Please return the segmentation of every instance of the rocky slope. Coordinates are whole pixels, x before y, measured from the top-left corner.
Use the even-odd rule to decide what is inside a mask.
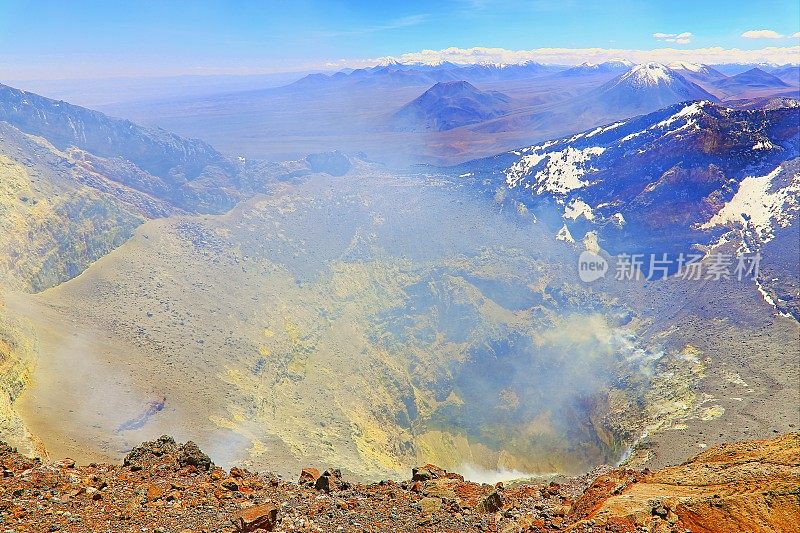
[[[753,441],[714,447],[681,465],[653,472],[602,468],[587,476],[549,481],[521,481],[505,486],[474,483],[429,464],[412,470],[411,480],[360,485],[343,480],[338,470],[305,468],[295,482],[236,468],[223,470],[191,442],[180,445],[167,436],[132,449],[122,464],[77,466],[69,458],[49,466],[22,456],[0,444],[0,520],[5,528],[21,531],[136,532],[378,531],[490,531],[508,533],[555,531],[630,532],[796,531],[800,477],[800,434],[793,433],[767,441]]]
[[[590,232],[596,232],[602,247],[610,252],[687,253],[702,245],[706,250],[725,243],[735,243],[733,252],[762,250],[776,240],[790,245],[772,256],[780,263],[779,270],[797,272],[797,245],[784,237],[797,226],[800,186],[797,159],[800,149],[800,111],[795,100],[785,99],[753,109],[733,109],[706,101],[676,104],[656,112],[592,129],[568,138],[559,139],[456,167],[455,174],[464,175],[493,194],[501,190],[506,201],[522,203],[540,219],[549,223],[562,239],[579,241]],[[790,276],[776,279],[761,279],[779,311],[800,317],[799,298]]]
[[[117,183],[169,202],[180,209],[202,212],[220,212],[229,209],[236,202],[237,171],[233,164],[201,140],[186,139],[160,129],[145,128],[126,120],[112,118],[98,112],[0,85],[0,122],[5,122],[25,133],[43,138],[61,151],[77,150],[83,152],[77,157],[88,170],[95,169]]]

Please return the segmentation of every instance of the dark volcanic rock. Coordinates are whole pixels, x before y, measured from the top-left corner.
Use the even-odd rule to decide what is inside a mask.
[[[173,454],[177,451],[178,447],[171,436],[163,435],[154,441],[147,441],[135,447],[124,457],[123,466],[137,466],[144,462],[151,461],[169,454]]]
[[[478,506],[478,510],[485,513],[493,513],[498,511],[502,509],[503,503],[503,499],[501,495],[498,491],[494,491],[481,501]]]
[[[446,471],[432,464],[428,464],[420,467],[414,467],[412,470],[412,481],[426,481],[446,476]]]
[[[193,466],[202,471],[208,471],[213,465],[211,459],[199,449],[195,443],[190,441],[184,444],[178,445],[172,437],[164,435],[153,441],[148,441],[132,449],[124,458],[123,465],[138,469],[147,464],[166,461],[175,463],[180,467]]]
[[[338,469],[326,469],[322,475],[318,477],[315,483],[315,489],[327,492],[338,490],[341,486],[341,471]]]
[[[177,458],[179,465],[184,466],[188,466],[189,465],[197,467],[198,469],[208,471],[213,464],[209,456],[202,452],[193,441],[188,441],[187,443],[179,447]]]

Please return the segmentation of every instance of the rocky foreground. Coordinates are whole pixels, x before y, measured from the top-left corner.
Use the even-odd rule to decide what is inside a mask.
[[[191,442],[180,445],[165,436],[131,450],[122,465],[77,465],[69,459],[51,465],[22,456],[8,446],[0,445],[0,531],[145,532],[372,531],[494,531],[499,532],[566,531],[620,532],[635,531],[784,531],[800,531],[800,432],[765,441],[752,441],[714,447],[683,464],[654,472],[605,469],[560,483],[526,483],[483,485],[465,481],[461,476],[429,465],[412,470],[412,479],[403,482],[387,481],[369,485],[347,483],[333,467],[321,472],[312,468],[303,470],[297,482],[284,481],[269,474],[259,474],[236,468],[227,471],[218,467]]]

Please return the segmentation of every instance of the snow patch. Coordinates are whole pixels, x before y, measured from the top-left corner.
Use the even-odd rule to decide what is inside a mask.
[[[507,185],[512,188],[517,185],[532,172],[537,165],[546,160],[544,167],[534,174],[531,186],[537,195],[546,192],[563,195],[573,190],[585,187],[590,183],[582,179],[585,174],[593,170],[589,162],[592,158],[600,155],[606,151],[604,147],[593,147],[581,149],[568,147],[558,151],[542,153],[535,153],[525,156],[505,171]]]
[[[586,138],[589,138],[599,134],[601,134],[624,125],[627,121],[620,121],[607,126],[602,126],[595,129],[585,135]]]
[[[687,125],[691,125],[695,121],[690,117],[694,117],[700,114],[705,106],[711,103],[707,101],[697,101],[699,102],[694,102],[684,107],[679,111],[666,119],[661,121],[652,127],[657,128],[665,127],[682,118],[688,118]]]
[[[555,239],[561,241],[571,243],[575,243],[575,241],[569,230],[565,224],[557,233]]]
[[[683,70],[697,73],[706,71],[706,67],[703,65],[698,63],[684,62],[673,62],[668,65],[670,69]]]
[[[595,219],[594,213],[591,207],[581,199],[573,199],[565,206],[563,217],[570,220],[576,220],[579,216],[584,216],[587,220],[591,221]]]
[[[770,150],[775,147],[774,146],[768,139],[757,142],[752,148],[754,150]]]
[[[583,243],[586,250],[591,252],[595,254],[600,254],[601,250],[599,244],[599,240],[598,233],[594,230],[586,233],[583,239]]]
[[[773,221],[781,227],[789,227],[800,206],[800,174],[795,174],[788,185],[771,192],[773,188],[773,180],[784,170],[779,166],[767,175],[759,177],[747,177],[741,182],[735,195],[707,222],[700,226],[701,230],[734,224],[738,224],[747,228],[751,228],[763,243],[769,242],[774,236],[775,227]]]

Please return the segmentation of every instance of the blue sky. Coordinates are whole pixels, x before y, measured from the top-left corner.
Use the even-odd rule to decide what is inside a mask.
[[[428,49],[494,47],[517,51],[542,48],[648,50],[664,47],[690,50],[717,47],[745,50],[797,46],[800,41],[791,35],[800,30],[800,4],[795,0],[666,1],[638,2],[624,0],[611,2],[560,0],[452,0],[440,2],[409,1],[383,4],[363,1],[340,2],[323,0],[196,2],[163,0],[150,2],[38,1],[0,0],[0,76],[8,78],[43,78],[196,73],[242,73],[310,69],[346,58],[347,63]],[[763,30],[775,33],[749,34],[756,38],[742,37],[743,32]]]

